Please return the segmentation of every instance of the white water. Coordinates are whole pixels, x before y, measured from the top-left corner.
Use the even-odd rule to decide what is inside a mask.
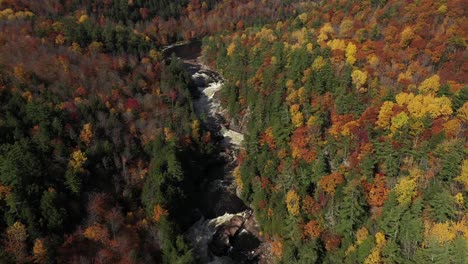
[[[205,79],[208,83],[208,87],[198,87],[198,89],[203,95],[199,99],[194,102],[196,108],[207,117],[210,117],[217,122],[218,118],[216,116],[217,113],[223,113],[224,110],[221,105],[219,101],[214,97],[216,92],[220,91],[223,87],[224,82],[221,80],[216,81],[211,78],[208,74],[201,72],[197,72],[191,76],[194,79]],[[232,146],[236,148],[240,148],[244,137],[243,134],[233,130],[228,129],[222,125],[220,133],[224,136],[224,144],[232,144]]]

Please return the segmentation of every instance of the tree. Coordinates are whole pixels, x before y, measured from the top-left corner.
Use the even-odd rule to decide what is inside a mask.
[[[339,206],[340,215],[339,224],[337,228],[344,237],[350,237],[353,232],[363,221],[366,214],[366,205],[362,191],[359,185],[357,186],[350,184],[343,189],[343,200]]]
[[[357,91],[358,90],[365,84],[367,80],[368,74],[366,71],[361,71],[357,69],[353,71],[351,75],[353,82],[356,86]]]
[[[402,112],[400,113],[391,119],[391,123],[390,130],[394,133],[398,130],[402,128],[403,126],[407,125],[409,121],[409,117],[408,116],[405,112]]]
[[[407,47],[411,42],[415,36],[415,34],[410,26],[408,26],[402,31],[400,39],[400,46],[403,47]]]
[[[378,127],[383,128],[388,128],[390,124],[390,123],[393,113],[394,102],[387,101],[382,104],[382,105],[379,112],[378,120],[376,123]]]
[[[33,259],[34,263],[43,264],[47,263],[48,262],[47,249],[43,239],[37,239],[34,241],[33,252]]]
[[[370,184],[366,182],[364,183],[364,187],[367,192],[366,198],[369,205],[379,207],[383,206],[384,203],[388,197],[389,193],[390,193],[390,189],[387,188],[386,179],[384,175],[382,174],[376,174],[373,183]]]
[[[27,245],[26,244],[28,235],[26,229],[25,225],[20,222],[15,222],[14,224],[7,228],[5,240],[5,250],[13,255],[18,263],[25,263],[28,259]]]
[[[317,37],[317,42],[322,43],[329,39],[329,35],[334,33],[334,30],[331,24],[332,23],[325,23],[321,29],[320,28],[319,34]]]
[[[302,208],[304,211],[305,212],[311,216],[315,215],[321,208],[320,209],[320,204],[317,203],[311,196],[307,195],[308,196],[305,196],[302,202]]]
[[[56,191],[51,188],[47,191],[44,191],[40,203],[41,212],[42,216],[46,223],[49,230],[57,230],[63,226],[63,222],[65,219],[65,213],[66,213],[65,209],[60,207],[59,202],[59,198]]]
[[[161,206],[161,205],[158,204],[154,206],[153,213],[153,220],[158,223],[161,219],[161,217],[163,217],[168,215],[168,211]]]
[[[306,237],[313,238],[318,238],[320,235],[322,231],[322,229],[319,224],[314,220],[310,220],[304,227],[304,234]]]
[[[355,45],[351,42],[349,42],[346,48],[346,62],[351,65],[355,65],[354,64],[356,61],[356,53],[357,49]]]
[[[84,232],[83,231],[83,236],[88,239],[94,241],[103,243],[107,243],[109,240],[109,235],[107,229],[103,226],[98,224],[94,224],[86,228]]]
[[[420,93],[425,94],[435,94],[439,91],[440,87],[440,79],[439,75],[436,74],[426,79],[419,85],[418,89]]]
[[[336,172],[323,177],[320,180],[318,184],[325,192],[331,195],[335,194],[336,187],[340,184],[344,182],[344,178],[342,174],[338,172]]]
[[[378,231],[375,235],[376,245],[364,262],[366,264],[378,264],[382,263],[381,257],[381,253],[382,249],[386,244],[387,240],[386,242],[385,236],[383,233],[379,232]]]
[[[298,194],[297,194],[295,190],[290,190],[287,192],[286,199],[286,204],[288,211],[292,216],[297,216],[299,213],[300,204],[299,206],[300,201],[300,198]]]
[[[395,193],[399,196],[398,197],[397,199],[400,204],[405,205],[409,204],[416,194],[417,189],[416,191],[417,186],[416,181],[417,179],[413,177],[403,177],[394,188]]]
[[[81,150],[77,150],[72,153],[72,154],[69,161],[69,165],[72,170],[75,171],[79,172],[80,171],[83,169],[83,166],[87,159],[86,155]]]
[[[92,125],[91,123],[88,123],[84,124],[83,128],[80,134],[80,139],[88,146],[93,138],[93,130]]]
[[[427,200],[432,218],[438,222],[444,222],[454,218],[456,213],[455,212],[454,199],[448,190],[439,185],[434,185],[428,188],[427,195]]]
[[[463,160],[461,171],[460,175],[453,179],[456,181],[460,183],[464,186],[466,192],[467,189],[468,191],[468,160]]]
[[[227,54],[228,56],[232,56],[233,55],[236,48],[236,44],[233,42],[231,42],[228,47],[227,50]]]

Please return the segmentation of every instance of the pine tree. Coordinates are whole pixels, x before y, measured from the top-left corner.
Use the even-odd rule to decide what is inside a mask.
[[[346,237],[351,235],[356,228],[363,222],[367,209],[367,204],[366,204],[362,189],[360,186],[355,186],[351,185],[346,186],[343,192],[344,196],[343,200],[339,206],[339,216],[340,222],[338,228],[342,235]]]

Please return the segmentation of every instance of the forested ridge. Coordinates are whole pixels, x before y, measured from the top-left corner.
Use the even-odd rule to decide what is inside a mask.
[[[269,245],[273,263],[468,263],[468,165],[466,149],[468,106],[466,35],[466,1],[423,0],[413,1],[380,0],[360,1],[232,0],[216,1],[118,0],[114,1],[78,0],[2,0],[0,4],[0,226],[0,263],[196,263],[197,259],[183,234],[194,221],[193,210],[200,206],[199,186],[210,179],[207,171],[219,158],[219,136],[211,133],[195,113],[193,103],[198,94],[195,85],[179,59],[163,57],[160,51],[164,46],[183,40],[203,39],[202,57],[206,64],[220,72],[225,80],[220,96],[232,124],[244,128],[245,137],[233,175],[242,199],[253,208],[263,242]]]
[[[200,206],[196,193],[201,182],[210,181],[205,171],[218,159],[215,145],[219,139],[208,131],[194,113],[192,97],[196,96],[194,84],[178,59],[165,59],[160,50],[165,45],[247,25],[271,20],[273,9],[284,15],[292,9],[278,1],[267,2],[237,1],[95,1],[91,0],[39,1],[7,0],[0,2],[0,190],[1,232],[0,263],[194,263],[194,255],[181,234],[195,221],[192,210]],[[219,20],[220,14],[229,19]],[[233,16],[238,9],[243,12]]]
[[[209,64],[220,70],[227,81],[223,97],[233,119],[240,120],[245,116],[249,118],[244,145],[235,174],[244,199],[252,204],[265,236],[271,241],[273,253],[280,263],[467,263],[468,216],[466,208],[467,182],[466,137],[468,102],[466,47],[466,4],[461,1],[325,1],[287,19],[230,33],[207,37],[204,41],[204,54]]]

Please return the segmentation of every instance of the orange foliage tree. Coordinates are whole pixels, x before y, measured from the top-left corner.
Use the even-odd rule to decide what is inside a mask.
[[[339,173],[340,172],[336,172],[331,174],[330,174],[321,178],[318,184],[322,190],[329,194],[334,195],[337,186],[345,181],[344,180],[343,174]]]
[[[311,220],[304,226],[304,230],[303,231],[305,236],[311,238],[315,238],[319,237],[322,231],[322,229],[316,220]]]
[[[366,197],[369,204],[369,205],[379,207],[383,206],[384,203],[388,197],[390,190],[386,185],[386,180],[384,175],[379,173],[375,177],[373,183],[369,183],[365,182],[363,183],[364,187],[364,188],[367,192],[367,193]]]

